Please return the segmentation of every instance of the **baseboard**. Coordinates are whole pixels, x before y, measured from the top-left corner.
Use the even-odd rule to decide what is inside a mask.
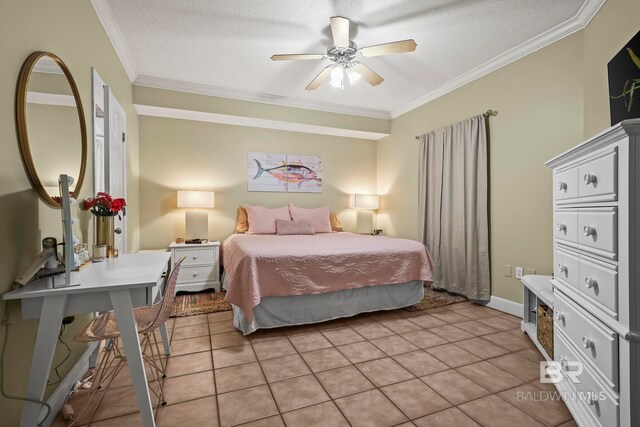
[[[91,357],[98,347],[100,342],[92,342],[83,354],[77,361],[47,401],[47,402],[51,407],[51,411],[47,417],[42,423],[43,426],[50,426],[53,422],[60,411],[68,395],[71,391],[75,382],[81,380],[88,370],[90,366],[90,361]],[[42,409],[41,416],[42,417],[46,411],[46,407]]]
[[[498,297],[492,295],[489,302],[485,306],[497,310],[522,318],[523,316],[523,304],[514,302],[513,301]]]

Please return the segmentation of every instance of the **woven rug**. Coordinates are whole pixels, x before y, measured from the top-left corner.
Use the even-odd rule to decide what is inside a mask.
[[[232,307],[228,302],[224,300],[226,293],[220,292],[204,291],[204,292],[180,294],[176,295],[171,317],[180,317],[226,311],[231,311]]]
[[[437,290],[430,287],[425,287],[424,297],[421,302],[408,307],[405,307],[404,310],[411,311],[420,311],[440,307],[462,302],[467,301],[467,298],[461,295],[453,294],[443,290]]]

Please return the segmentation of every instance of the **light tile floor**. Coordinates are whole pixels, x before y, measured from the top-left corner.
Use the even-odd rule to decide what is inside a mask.
[[[245,338],[232,328],[231,312],[170,319],[172,355],[168,361],[168,377],[164,383],[167,405],[156,410],[158,426],[370,426],[563,426],[576,426],[564,403],[553,400],[518,399],[520,395],[535,396],[549,390],[549,386],[538,382],[538,369],[542,356],[519,328],[519,319],[491,309],[469,303],[458,304],[419,312],[399,310],[366,314],[321,324],[259,331]],[[90,426],[141,426],[128,373],[125,369],[108,391],[101,394]],[[66,425],[59,418],[54,426]]]

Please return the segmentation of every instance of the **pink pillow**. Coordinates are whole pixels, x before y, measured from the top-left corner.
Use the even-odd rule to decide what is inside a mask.
[[[289,221],[277,219],[276,222],[276,233],[279,235],[314,235],[315,233],[313,225],[311,223],[304,221]]]
[[[249,227],[246,234],[276,234],[276,220],[279,219],[290,221],[291,219],[289,212],[288,207],[284,207],[271,209],[261,206],[247,206],[244,206],[247,211]]]
[[[315,233],[327,233],[332,232],[330,220],[330,209],[328,205],[320,208],[308,209],[297,207],[289,203],[289,209],[291,217],[294,221],[304,221],[309,222],[313,225]]]

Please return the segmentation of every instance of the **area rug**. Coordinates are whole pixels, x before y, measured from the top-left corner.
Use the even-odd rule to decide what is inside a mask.
[[[467,301],[466,297],[459,295],[450,293],[446,291],[433,289],[430,287],[425,287],[424,297],[421,302],[408,307],[405,307],[404,310],[411,311],[420,311],[440,307],[462,302]]]
[[[226,311],[231,311],[233,307],[224,299],[227,292],[218,292],[206,291],[195,293],[186,293],[176,295],[171,317],[180,317]]]

